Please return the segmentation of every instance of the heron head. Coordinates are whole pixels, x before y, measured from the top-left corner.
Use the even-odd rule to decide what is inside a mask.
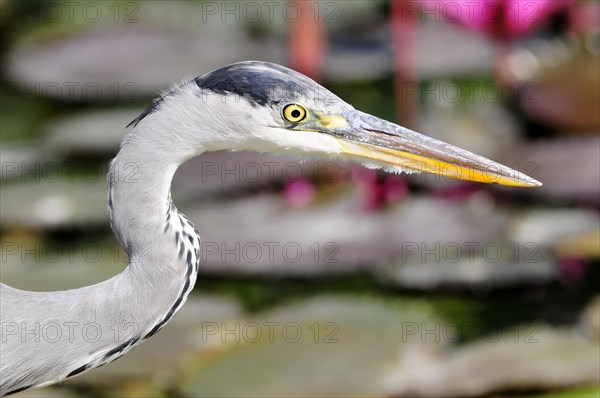
[[[534,179],[491,160],[355,109],[325,88],[302,74],[276,64],[256,61],[246,61],[227,66],[194,79],[194,96],[202,100],[203,123],[205,128],[214,131],[209,150],[223,149],[281,153],[308,156],[324,156],[361,163],[372,168],[381,168],[395,172],[428,172],[458,179],[525,187],[542,185]]]

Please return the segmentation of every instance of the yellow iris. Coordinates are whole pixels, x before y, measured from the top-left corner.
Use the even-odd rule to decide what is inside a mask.
[[[301,121],[306,117],[307,113],[306,109],[302,106],[297,104],[289,104],[284,107],[283,111],[283,115],[286,120],[293,123],[297,123]]]

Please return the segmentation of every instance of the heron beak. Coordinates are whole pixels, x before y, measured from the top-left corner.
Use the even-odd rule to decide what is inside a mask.
[[[408,129],[354,109],[352,112],[339,116],[321,115],[321,125],[338,139],[342,148],[342,153],[356,160],[368,160],[380,165],[393,165],[409,170],[432,173],[457,179],[513,186],[526,187],[542,186],[540,182],[524,174],[486,158]]]

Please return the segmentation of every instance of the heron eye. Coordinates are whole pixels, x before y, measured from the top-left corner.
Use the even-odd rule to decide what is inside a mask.
[[[306,109],[302,106],[297,104],[289,104],[284,107],[283,111],[283,115],[286,120],[293,123],[297,123],[301,121],[306,117],[307,113]]]

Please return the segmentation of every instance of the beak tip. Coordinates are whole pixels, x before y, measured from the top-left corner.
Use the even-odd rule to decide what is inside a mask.
[[[524,184],[526,184],[527,187],[538,187],[543,186],[543,183],[529,176],[526,176],[526,174],[522,180]]]

